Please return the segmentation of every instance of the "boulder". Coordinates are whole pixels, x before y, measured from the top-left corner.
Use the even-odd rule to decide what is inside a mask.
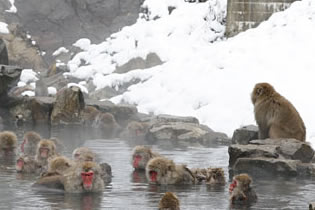
[[[309,204],[309,210],[315,210],[315,202],[313,202]]]
[[[232,137],[232,144],[240,144],[244,145],[248,144],[251,140],[258,139],[258,127],[253,125],[247,125],[249,126],[244,126],[240,128],[235,130]]]
[[[0,65],[0,97],[6,97],[8,95],[8,91],[17,84],[18,81],[20,77],[22,69],[18,67],[14,66]],[[6,101],[0,101],[1,106],[3,106],[3,104],[7,104],[7,102]],[[1,100],[1,98],[0,99]]]
[[[254,140],[250,142],[250,144],[257,145],[275,145],[279,146],[279,154],[281,154],[284,158],[289,159],[295,160],[299,160],[304,163],[308,163],[311,162],[314,156],[314,151],[310,145],[304,142],[299,141],[294,139],[267,139],[263,140]]]
[[[275,145],[241,145],[236,144],[229,146],[228,150],[229,156],[229,168],[233,168],[238,159],[243,158],[254,158],[258,157],[271,158],[278,158],[279,156],[279,146]]]
[[[274,158],[258,157],[254,158],[238,158],[233,167],[234,174],[235,173],[248,173],[254,176],[264,176],[262,177],[269,176],[277,175],[286,176],[297,176],[298,174],[298,164],[301,164],[301,161],[297,160],[278,159]]]
[[[152,119],[153,122],[151,123],[161,123],[159,124],[175,122],[186,123],[199,124],[199,122],[197,118],[188,116],[188,117],[168,115],[164,114],[160,114],[162,115],[157,115],[156,117]]]
[[[55,100],[55,98],[51,97],[35,97],[30,99],[30,103],[29,104],[32,115],[32,120],[35,125],[36,125],[44,123],[47,125],[50,123],[50,114],[52,111]]]
[[[6,45],[2,38],[0,38],[0,64],[3,65],[9,65],[8,54],[7,50]]]
[[[82,93],[79,87],[73,86],[69,88],[64,88],[59,91],[58,91],[51,115],[51,122],[53,125],[62,124],[74,124],[81,123],[82,113],[85,106],[84,98]]]

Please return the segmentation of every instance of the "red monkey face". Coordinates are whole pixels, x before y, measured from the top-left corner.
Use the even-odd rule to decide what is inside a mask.
[[[150,179],[152,182],[156,182],[157,181],[157,177],[158,173],[155,171],[151,171],[149,172],[150,178]]]
[[[139,166],[139,162],[141,161],[142,157],[141,155],[135,155],[134,157],[133,166],[134,168],[138,168]]]
[[[233,179],[233,180],[229,187],[229,192],[231,193],[237,185],[237,181]]]
[[[81,176],[83,183],[83,188],[88,191],[90,191],[92,188],[93,180],[94,172],[92,171],[88,171],[90,172],[83,172],[82,171]]]
[[[48,158],[49,149],[47,148],[40,148],[40,156],[43,158]]]
[[[24,163],[23,158],[22,160],[21,158],[17,160],[16,166],[16,170],[18,171],[22,171],[24,166]]]

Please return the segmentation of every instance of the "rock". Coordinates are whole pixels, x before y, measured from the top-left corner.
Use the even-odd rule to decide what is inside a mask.
[[[55,101],[51,115],[51,122],[53,125],[62,124],[76,124],[81,122],[82,114],[85,104],[83,95],[79,87],[73,86],[69,88],[64,88],[60,90],[57,94],[56,103]]]
[[[315,210],[315,202],[311,203],[309,205],[309,210]]]
[[[127,139],[140,140],[144,140],[147,133],[149,129],[150,125],[150,123],[148,122],[144,122],[132,121],[130,122],[129,122],[127,126],[122,132],[120,135],[120,138]]]
[[[243,158],[254,158],[258,157],[269,158],[278,158],[279,156],[279,146],[275,145],[239,145],[235,144],[228,147],[229,158],[229,168],[233,168],[238,159]]]
[[[255,158],[240,158],[238,159],[233,167],[234,173],[248,173],[254,176],[263,176],[261,177],[278,175],[285,176],[297,176],[298,174],[298,165],[302,162],[298,160],[292,160],[280,159],[261,157],[257,157]]]
[[[164,64],[156,53],[149,53],[146,57],[146,59],[144,59],[140,57],[133,58],[123,65],[121,66],[116,67],[115,73],[125,73],[131,70],[138,69],[145,69],[153,67],[159,65]]]
[[[9,65],[8,54],[6,45],[4,41],[2,41],[4,40],[0,38],[0,64],[3,65]]]
[[[115,105],[115,104],[109,101],[99,101],[91,99],[87,99],[86,101],[85,99],[86,105],[96,106],[101,112],[108,112],[114,115],[115,119],[117,120],[118,124],[124,127],[132,120],[136,119],[136,116],[138,112],[136,107],[131,105],[119,104]]]
[[[150,142],[154,142],[158,141],[163,142],[170,142],[174,144],[179,144],[194,143],[208,145],[215,142],[210,142],[216,139],[215,135],[218,135],[217,138],[221,138],[223,134],[214,132],[211,130],[205,128],[205,126],[194,123],[180,122],[159,122],[157,123],[153,123],[149,129],[145,139]]]
[[[310,145],[304,142],[299,141],[294,139],[266,139],[264,140],[255,140],[250,142],[250,144],[261,145],[275,145],[279,146],[279,154],[280,154],[285,158],[295,160],[299,160],[304,163],[308,163],[311,162],[314,156],[314,151]]]
[[[168,123],[173,122],[190,123],[199,124],[199,122],[197,118],[193,117],[189,117],[175,116],[163,114],[159,115],[158,115],[153,119],[153,123]]]
[[[43,124],[48,125],[50,122],[50,113],[52,112],[54,101],[55,103],[55,98],[51,97],[35,97],[30,99],[30,108],[32,115],[32,120],[35,125],[45,123]]]
[[[297,171],[299,176],[308,177],[315,177],[315,165],[311,163],[301,163],[299,164],[298,165],[298,169]]]
[[[0,96],[7,95],[10,88],[14,87],[17,83],[20,77],[22,69],[18,67],[14,66],[0,65]]]
[[[235,130],[233,134],[232,140],[232,144],[240,144],[245,145],[249,143],[249,141],[256,139],[258,139],[258,127],[253,125],[247,125],[249,126],[244,126],[240,128]]]
[[[37,96],[44,97],[48,96],[47,84],[46,84],[42,78],[40,78],[40,79],[36,81],[35,95]]]

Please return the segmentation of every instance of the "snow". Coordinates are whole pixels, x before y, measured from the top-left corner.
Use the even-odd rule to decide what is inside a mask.
[[[5,23],[0,21],[0,33],[7,34],[9,33],[8,27],[7,29],[8,24]]]
[[[35,96],[35,92],[33,91],[31,91],[27,90],[29,91],[25,91],[20,95],[25,96],[29,96],[30,97]]]
[[[72,83],[68,83],[67,87],[69,88],[74,86],[79,87],[81,91],[87,94],[88,94],[88,90],[87,89],[84,85],[80,84]]]
[[[62,53],[67,53],[70,51],[64,47],[61,47],[55,51],[52,55],[55,56],[57,56],[61,54]]]
[[[35,82],[38,80],[37,75],[38,74],[31,69],[23,69],[21,73],[20,80],[20,81],[26,83],[24,84]]]
[[[5,10],[5,12],[12,13],[17,13],[17,9],[14,4],[15,2],[15,0],[9,0],[9,1],[11,4],[11,6],[9,10]]]
[[[78,40],[72,45],[79,48],[83,50],[88,50],[91,44],[91,41],[90,40],[86,38],[83,38]]]
[[[48,92],[48,95],[56,95],[57,93],[57,89],[54,87],[49,87],[47,88]]]
[[[122,84],[134,79],[140,79],[140,83],[130,86],[127,92],[109,99],[115,103],[124,102],[137,105],[139,112],[159,114],[168,114],[184,116],[195,116],[202,123],[217,131],[224,132],[231,136],[234,130],[244,125],[255,124],[252,105],[250,99],[250,94],[255,84],[259,82],[267,82],[273,85],[276,90],[292,102],[299,112],[305,122],[307,130],[307,140],[315,144],[315,116],[314,112],[315,102],[314,92],[315,88],[315,61],[314,57],[315,47],[315,2],[311,0],[304,0],[293,3],[290,8],[283,12],[275,13],[269,20],[262,23],[259,27],[249,30],[229,39],[223,39],[224,26],[222,21],[226,13],[226,0],[210,0],[204,3],[188,3],[181,0],[146,0],[144,4],[149,12],[149,16],[141,15],[134,25],[122,28],[119,32],[114,34],[104,42],[99,44],[84,44],[84,51],[79,53],[67,64],[70,70],[67,74],[86,81],[92,80],[97,89],[108,87],[118,88]],[[143,70],[136,70],[123,74],[117,74],[113,73],[116,67],[124,64],[132,58],[139,57],[145,58],[151,52],[156,53],[164,63],[158,66]],[[169,14],[169,7],[177,8]]]

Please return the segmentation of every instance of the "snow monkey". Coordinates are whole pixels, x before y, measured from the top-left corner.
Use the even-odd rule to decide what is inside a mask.
[[[159,203],[159,210],[180,210],[180,203],[177,197],[174,193],[170,192],[166,192],[163,196]]]
[[[95,161],[96,157],[96,155],[92,150],[87,147],[79,147],[74,150],[72,154],[72,158],[76,161]]]
[[[17,145],[17,137],[14,132],[8,131],[2,131],[4,132],[0,132],[0,153],[2,157],[13,155],[15,154],[15,150]]]
[[[149,160],[155,157],[159,157],[161,155],[155,152],[152,152],[151,148],[150,148],[146,146],[137,146],[133,148],[132,163],[132,167],[133,165],[134,169],[145,170],[147,164]]]
[[[23,155],[18,158],[16,162],[16,171],[20,173],[32,173],[39,174],[41,172],[41,168],[39,164],[36,162],[34,158],[29,156],[25,156]]]
[[[165,185],[172,184],[195,184],[196,182],[195,176],[193,174],[185,165],[175,165],[175,163],[171,160],[167,159],[163,157],[157,157],[152,159],[147,163],[146,170],[146,176],[149,183]]]
[[[251,99],[254,106],[255,117],[259,130],[259,139],[263,139],[270,138],[274,139],[279,138],[294,138],[301,141],[305,141],[306,129],[303,121],[298,112],[292,104],[285,98],[275,91],[275,89],[270,84],[266,83],[259,83],[255,85],[255,86],[251,95]]]
[[[71,160],[64,156],[57,156],[48,161],[48,168],[47,173],[48,175],[55,174],[61,175],[65,173],[66,173],[67,170],[74,164]]]
[[[232,182],[229,187],[230,197],[230,202],[233,204],[242,204],[247,203],[254,202],[258,199],[257,198],[256,192],[252,189],[251,185],[252,181],[251,177],[247,174],[243,173],[245,174],[241,174],[234,176]]]
[[[37,133],[33,131],[29,131],[25,133],[23,137],[23,141],[21,145],[21,152],[25,154],[25,155],[34,156],[36,155],[36,151],[38,142],[41,140],[41,136]]]
[[[35,159],[43,168],[47,168],[48,162],[48,160],[56,156],[56,147],[54,142],[50,140],[44,139],[43,139],[38,143],[37,148]]]
[[[220,184],[218,185],[223,185],[225,184],[225,180],[224,171],[222,168],[212,168],[202,169],[196,168],[198,169],[191,169],[192,172],[198,181],[198,182],[202,182],[204,180],[206,184],[213,185]]]

